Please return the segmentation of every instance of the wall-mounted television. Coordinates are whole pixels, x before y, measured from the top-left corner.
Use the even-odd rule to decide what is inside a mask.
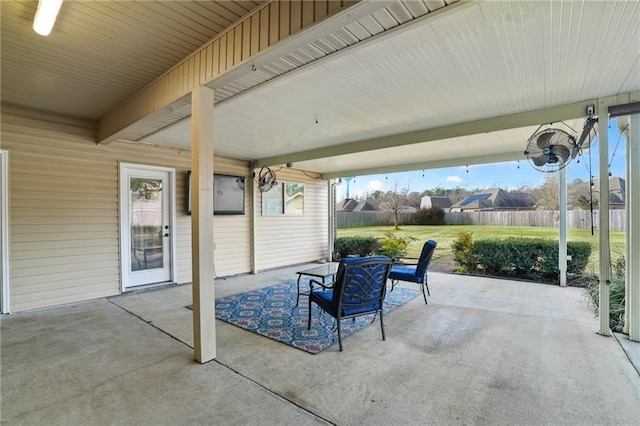
[[[245,211],[245,186],[246,178],[242,176],[238,176],[219,174],[214,174],[213,179],[214,196],[213,205],[214,215],[243,215]],[[191,215],[191,172],[187,171],[187,182],[188,186],[187,191],[187,214]]]

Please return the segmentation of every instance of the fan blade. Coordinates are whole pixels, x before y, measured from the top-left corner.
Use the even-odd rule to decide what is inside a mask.
[[[555,155],[562,158],[562,162],[563,164],[567,162],[567,160],[571,154],[571,152],[568,147],[567,147],[563,145],[554,145],[552,151]]]
[[[538,147],[542,150],[550,145],[550,140],[554,134],[553,132],[547,132],[545,133],[544,133],[538,137],[536,142]]]
[[[532,157],[531,159],[535,165],[539,167],[545,165],[549,160],[549,155],[543,154],[543,155],[536,157]]]

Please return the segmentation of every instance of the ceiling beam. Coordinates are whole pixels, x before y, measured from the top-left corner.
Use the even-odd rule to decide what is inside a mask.
[[[578,118],[586,116],[586,106],[595,104],[597,100],[590,100],[571,104],[474,121],[463,123],[458,123],[444,126],[373,138],[339,145],[320,148],[302,152],[266,158],[257,160],[258,167],[270,166],[291,163],[362,152],[409,145],[483,133],[536,125]]]
[[[375,150],[397,147],[458,137],[550,123],[586,117],[586,107],[598,104],[598,98],[579,102],[479,120],[414,131],[405,133],[395,134],[310,150],[302,152],[271,157],[256,160],[257,167],[266,167],[312,160]],[[638,99],[640,92],[631,92],[607,98],[611,105],[631,103]]]
[[[402,164],[391,166],[386,166],[347,170],[322,174],[321,179],[330,179],[354,176],[364,176],[369,175],[433,169],[470,165],[487,164],[506,162],[526,159],[522,150],[497,154],[440,160]]]
[[[204,85],[213,88],[218,88],[244,75],[252,72],[252,68],[268,62],[350,23],[394,3],[394,0],[375,1],[343,0],[331,3],[333,9],[329,13],[302,20],[301,28],[295,28],[289,23],[300,21],[301,9],[290,7],[290,3],[273,0],[262,5],[191,54],[134,96],[101,119],[98,130],[98,144],[108,144],[120,138],[136,139],[142,136],[136,135],[136,123],[152,115],[154,120],[162,119],[165,111],[172,109],[175,102],[189,95],[193,88]],[[325,0],[310,0],[302,5],[303,9],[312,10],[313,3],[326,4]],[[253,45],[245,43],[249,38],[260,42]]]

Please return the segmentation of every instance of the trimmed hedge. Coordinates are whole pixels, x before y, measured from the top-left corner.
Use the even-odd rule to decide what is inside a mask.
[[[414,225],[445,225],[445,213],[443,209],[437,206],[432,206],[434,207],[420,209],[411,215],[411,220]]]
[[[352,236],[350,237],[340,237],[335,240],[335,254],[339,259],[348,257],[359,256],[368,256],[376,254],[380,247],[380,243],[375,237],[364,237]]]
[[[482,273],[491,275],[535,280],[558,283],[558,257],[559,245],[558,241],[539,239],[513,238],[493,239],[473,241],[466,253],[461,253],[457,257],[454,249],[454,257],[459,265],[468,273]],[[582,274],[587,264],[591,251],[591,245],[587,242],[567,242],[567,253],[573,258],[567,263],[567,274]]]

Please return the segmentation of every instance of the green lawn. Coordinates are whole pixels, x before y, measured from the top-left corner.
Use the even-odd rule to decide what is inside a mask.
[[[418,256],[424,242],[429,239],[437,241],[438,247],[434,254],[434,260],[453,259],[451,247],[452,241],[456,239],[459,232],[472,232],[474,239],[506,238],[510,237],[541,238],[557,240],[559,236],[558,228],[496,226],[449,225],[441,226],[428,226],[406,225],[400,227],[399,231],[395,231],[397,235],[413,237],[417,239],[409,245],[408,256],[413,257]],[[597,271],[599,251],[599,234],[598,229],[592,237],[590,230],[568,229],[568,241],[586,241],[591,243],[593,248],[589,263],[588,270]],[[377,238],[381,238],[386,231],[393,230],[393,226],[373,226],[375,227],[341,228],[337,230],[338,237],[349,236],[369,236]],[[610,236],[612,257],[624,252],[625,240],[624,231],[611,231]]]

